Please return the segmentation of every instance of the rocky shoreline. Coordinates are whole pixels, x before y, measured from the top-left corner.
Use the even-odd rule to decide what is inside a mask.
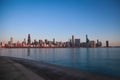
[[[75,69],[64,67],[51,64],[38,61],[36,61],[24,59],[9,57],[0,57],[0,60],[2,62],[1,60],[4,59],[8,60],[8,62],[11,61],[13,62],[21,65],[27,69],[28,69],[41,78],[42,78],[42,79],[38,79],[38,78],[34,80],[41,80],[45,79],[43,80],[118,80],[120,79],[108,76],[98,74],[92,73],[85,71]],[[23,79],[16,79],[19,80],[25,80]],[[35,76],[30,75],[33,77]],[[1,66],[0,64],[0,68],[1,68]],[[0,76],[2,74],[0,73]],[[1,79],[4,80],[6,79]],[[1,70],[1,69],[0,70],[1,73]],[[14,78],[13,80],[15,80]]]

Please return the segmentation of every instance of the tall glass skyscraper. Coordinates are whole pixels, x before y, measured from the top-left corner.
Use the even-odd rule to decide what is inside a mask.
[[[28,40],[27,45],[30,45],[31,43],[31,38],[29,33],[28,36]]]
[[[75,42],[74,35],[72,35],[72,47],[76,46],[75,45]]]
[[[88,35],[86,35],[86,43],[89,43]]]

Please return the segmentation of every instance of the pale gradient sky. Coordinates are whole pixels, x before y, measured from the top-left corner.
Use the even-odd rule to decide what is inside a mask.
[[[0,0],[0,41],[6,41],[10,40],[11,35],[14,39],[14,43],[18,40],[23,41],[24,38],[27,38],[28,33],[32,34],[31,35],[32,40],[35,39],[37,40],[42,39],[46,39],[51,40],[54,38],[58,41],[67,41],[73,34],[76,38],[80,38],[82,43],[83,42],[85,41],[85,35],[88,34],[90,40],[94,40],[96,41],[97,39],[101,40],[104,44],[106,40],[109,40],[110,44],[116,46],[120,46],[120,1],[118,0]]]

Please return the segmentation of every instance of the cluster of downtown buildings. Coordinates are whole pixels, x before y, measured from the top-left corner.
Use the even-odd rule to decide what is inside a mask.
[[[18,41],[15,43],[13,41],[13,37],[10,38],[10,42],[9,40],[8,43],[5,43],[4,41],[0,43],[0,47],[7,48],[30,48],[28,47],[33,48],[68,48],[72,47],[70,48],[78,47],[78,48],[82,47],[89,48],[102,47],[102,42],[98,40],[97,41],[96,43],[94,40],[89,40],[87,34],[86,37],[86,42],[80,42],[80,39],[75,39],[74,35],[72,35],[72,37],[69,41],[63,42],[59,42],[55,41],[55,39],[52,40],[54,41],[50,41],[46,39],[44,41],[42,40],[38,40],[40,41],[34,40],[32,43],[30,34],[28,34],[27,42],[25,38],[22,42]],[[106,41],[106,47],[109,47],[109,43],[110,42]]]

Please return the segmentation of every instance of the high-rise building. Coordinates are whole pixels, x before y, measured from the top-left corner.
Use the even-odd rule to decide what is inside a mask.
[[[76,46],[75,45],[75,42],[74,35],[72,35],[72,47]]]
[[[31,43],[31,38],[29,33],[28,36],[28,40],[27,45],[30,45]]]
[[[19,41],[17,41],[16,46],[17,47],[22,47],[22,43]]]
[[[43,44],[43,40],[39,40],[39,44]]]
[[[43,47],[43,40],[39,40],[39,43],[40,47]]]
[[[53,40],[53,44],[55,44],[55,37]]]
[[[22,43],[22,47],[26,47],[26,39],[24,37],[24,41]]]
[[[99,40],[97,40],[96,47],[99,47]]]
[[[34,41],[32,44],[35,48],[36,46],[37,48],[38,42],[35,38]]]
[[[13,47],[13,37],[10,37],[10,41],[8,41],[8,45],[9,47]]]
[[[106,41],[106,47],[109,47],[109,41]]]
[[[68,47],[72,46],[72,39],[70,39],[66,42],[70,42],[69,43],[70,46]]]
[[[1,47],[5,47],[5,42],[3,42],[5,41],[1,42]]]
[[[96,46],[96,44],[94,40],[92,41],[90,41],[90,47],[95,48]]]
[[[89,43],[88,35],[86,35],[86,43]]]
[[[48,44],[48,40],[46,39],[45,38],[45,43]]]
[[[13,45],[13,37],[12,38],[11,36],[10,41]]]
[[[75,47],[80,47],[80,39],[75,39]]]
[[[86,47],[89,47],[90,46],[89,43],[88,35],[86,35]]]
[[[102,46],[102,42],[101,42],[98,40],[97,39],[96,47],[101,47]]]
[[[69,41],[68,41],[64,44],[66,44],[66,47],[70,47],[71,46]]]
[[[23,42],[26,44],[26,40],[25,37]]]

